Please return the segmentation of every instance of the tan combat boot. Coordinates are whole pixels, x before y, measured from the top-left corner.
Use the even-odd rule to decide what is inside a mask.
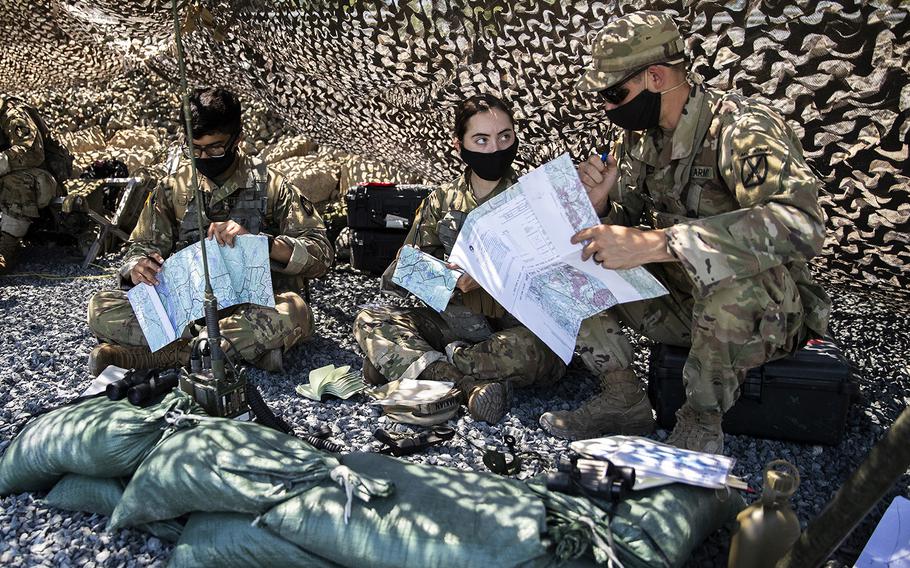
[[[463,374],[453,365],[446,361],[440,360],[432,363],[420,374],[419,378],[425,380],[444,381],[453,382],[462,393],[470,415],[476,420],[481,420],[491,424],[498,423],[511,407],[512,401],[512,386],[510,381],[479,381]]]
[[[703,412],[697,411],[686,402],[676,413],[676,425],[665,443],[684,449],[708,453],[719,454],[723,453],[724,445],[724,435],[722,429],[722,412]]]
[[[15,237],[5,232],[0,232],[0,274],[6,273],[14,266],[23,247],[21,238]]]
[[[553,436],[570,440],[587,439],[609,434],[644,435],[653,432],[655,425],[651,405],[642,381],[630,370],[609,372],[602,378],[603,390],[574,411],[559,411],[543,413],[539,421],[542,427]]]
[[[101,344],[92,350],[88,363],[90,375],[96,376],[110,365],[128,369],[160,369],[188,365],[191,350],[189,340],[180,339],[153,353],[148,347],[128,347],[111,344]]]

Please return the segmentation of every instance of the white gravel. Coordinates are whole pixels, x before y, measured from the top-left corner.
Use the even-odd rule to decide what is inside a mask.
[[[79,260],[63,251],[44,247],[30,250],[32,261],[21,264],[17,272],[0,280],[0,452],[32,414],[76,396],[89,382],[85,362],[94,342],[85,323],[85,306],[92,292],[116,286],[113,277],[92,278],[117,265],[117,256],[110,256],[83,273],[79,268]],[[845,439],[838,447],[814,446],[727,435],[727,452],[738,460],[734,473],[747,477],[753,487],[760,487],[760,468],[771,459],[784,458],[796,464],[804,478],[793,503],[804,526],[822,508],[884,430],[910,402],[910,332],[903,324],[909,311],[905,297],[838,286],[829,287],[836,304],[830,332],[863,373],[859,380],[863,400],[851,410]],[[351,450],[370,451],[380,448],[370,434],[378,426],[406,429],[388,422],[360,394],[348,401],[313,402],[296,395],[294,388],[312,368],[328,364],[361,366],[361,355],[350,333],[354,316],[361,304],[389,301],[378,294],[376,279],[342,266],[311,286],[317,327],[316,337],[288,355],[285,374],[252,373],[269,405],[297,427],[306,430],[321,422],[331,424],[333,439]],[[59,511],[42,505],[40,494],[19,494],[0,499],[0,566],[165,566],[171,546],[137,531],[104,532],[107,518]],[[462,436],[498,445],[504,433],[514,434],[524,448],[552,457],[566,448],[566,443],[549,437],[538,427],[537,418],[546,409],[576,407],[595,388],[596,382],[576,360],[562,384],[546,390],[519,391],[514,409],[496,427],[475,422],[463,413],[453,424]],[[409,459],[432,464],[485,471],[479,451],[459,438]],[[910,496],[907,474],[837,552],[831,565],[852,564],[893,495]],[[729,534],[720,532],[697,550],[688,566],[725,566]],[[636,365],[643,370],[647,356],[647,341],[641,341]],[[540,465],[530,461],[523,475],[537,474]]]

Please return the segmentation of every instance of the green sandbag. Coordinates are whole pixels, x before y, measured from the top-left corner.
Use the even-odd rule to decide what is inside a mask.
[[[685,563],[693,551],[705,538],[735,517],[746,506],[738,492],[707,489],[680,484],[673,484],[653,489],[633,492],[617,506],[611,527],[617,556],[626,568],[677,567]],[[598,499],[592,500],[549,491],[542,485],[535,482],[528,485],[544,500],[547,511],[548,537],[555,542],[557,559],[562,560],[574,557],[593,547],[594,556],[600,564],[607,561],[607,537],[608,523],[605,513],[611,507],[607,501]]]
[[[163,435],[164,415],[173,407],[188,410],[196,407],[191,399],[179,390],[166,395],[160,403],[144,408],[134,406],[126,400],[112,401],[103,396],[53,410],[31,421],[11,443],[0,461],[0,496],[20,492],[49,490],[65,473],[75,473],[95,477],[129,477]]]
[[[336,483],[329,478],[331,470],[339,466],[338,460],[296,438],[257,424],[226,419],[206,417],[193,426],[179,430],[161,441],[142,463],[133,476],[112,516],[111,525],[114,529],[178,517],[188,512],[233,512],[257,514],[320,483]],[[188,418],[184,424],[196,423]]]
[[[190,517],[169,561],[169,568],[211,567],[226,568],[329,568],[337,565],[305,551],[265,529],[253,525],[254,515],[223,513],[194,513]]]
[[[308,551],[346,566],[394,567],[409,566],[505,566],[522,564],[547,553],[539,535],[545,530],[545,510],[540,499],[522,483],[498,476],[416,464],[378,454],[353,453],[341,457],[342,463],[356,472],[365,472],[394,481],[397,490],[391,497],[353,505],[347,525],[345,519],[346,494],[339,486],[320,486],[278,505],[261,517],[262,525]]]
[[[85,476],[77,474],[66,474],[47,495],[44,500],[45,504],[59,509],[84,512],[107,516],[111,515],[123,495],[125,484],[120,478],[98,478]],[[180,536],[183,527],[178,521],[163,521],[135,527],[167,542],[176,542]]]

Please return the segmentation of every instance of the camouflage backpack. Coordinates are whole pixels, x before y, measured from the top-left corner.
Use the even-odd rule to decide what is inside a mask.
[[[35,123],[43,139],[45,159],[43,166],[51,173],[59,184],[72,177],[74,159],[72,153],[52,135],[46,124],[35,109],[20,99],[14,97],[4,98],[0,97],[0,114],[6,111],[6,105],[10,102],[15,102],[25,108],[29,115]],[[3,147],[10,142],[4,138]]]

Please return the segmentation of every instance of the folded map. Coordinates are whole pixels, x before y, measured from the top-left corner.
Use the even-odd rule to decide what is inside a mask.
[[[128,298],[151,350],[156,351],[180,337],[189,323],[203,317],[205,282],[202,261],[202,249],[199,242],[179,251],[166,260],[157,278],[160,283],[154,287],[143,283],[132,288],[127,294]],[[249,303],[275,308],[267,238],[260,235],[242,235],[235,238],[234,247],[218,245],[212,238],[204,241],[209,264],[210,281],[220,309],[243,303]]]
[[[361,374],[356,372],[349,372],[351,366],[344,366],[336,368],[332,364],[313,370],[309,374],[309,383],[305,385],[298,385],[295,390],[298,394],[319,402],[326,393],[342,399],[346,399],[358,392],[364,390],[367,386],[363,380]]]
[[[449,269],[444,262],[411,246],[404,246],[400,251],[395,270],[391,281],[412,293],[428,305],[439,312],[444,311],[451,297],[457,281],[462,272]]]

